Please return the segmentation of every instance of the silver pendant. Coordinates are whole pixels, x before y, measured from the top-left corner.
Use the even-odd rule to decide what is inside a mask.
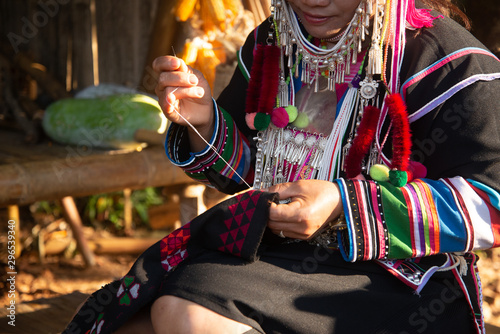
[[[360,82],[360,91],[359,89],[362,98],[366,100],[369,100],[374,98],[377,94],[377,89],[379,85],[376,81],[370,78],[366,77],[363,81]]]

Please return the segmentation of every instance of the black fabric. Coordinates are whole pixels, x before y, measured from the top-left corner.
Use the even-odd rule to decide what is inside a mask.
[[[174,295],[197,303],[227,317],[251,326],[263,333],[457,333],[473,333],[473,323],[464,295],[450,272],[437,274],[418,296],[412,290],[394,279],[381,267],[374,262],[346,263],[338,252],[309,245],[305,242],[268,246],[257,262],[247,263],[237,258],[213,252],[206,253],[174,271],[162,287],[160,294]]]
[[[433,179],[460,176],[477,180],[500,192],[500,100],[497,95],[500,90],[500,79],[490,82],[478,82],[462,90],[447,101],[419,120],[411,124],[413,145],[411,159],[425,164],[428,171],[427,177]],[[447,18],[435,20],[435,27],[407,34],[405,57],[401,72],[402,84],[412,75],[426,68],[443,57],[464,48],[472,47],[487,50],[484,46],[453,20]],[[472,54],[452,61],[408,89],[406,101],[409,113],[415,112],[430,101],[461,81],[473,75],[495,73],[500,73],[500,64],[496,58],[481,54]]]
[[[172,270],[183,265],[186,258],[193,259],[211,250],[221,254],[227,254],[231,257],[243,259],[241,263],[254,261],[258,259],[259,248],[264,237],[268,243],[280,238],[275,236],[266,236],[266,225],[268,217],[270,203],[277,200],[277,194],[250,191],[229,199],[217,205],[187,224],[168,235],[145,251],[136,261],[130,270],[124,277],[109,284],[93,293],[87,300],[72,320],[63,333],[110,333],[119,328],[129,319],[144,307],[148,307],[158,296],[159,289]]]

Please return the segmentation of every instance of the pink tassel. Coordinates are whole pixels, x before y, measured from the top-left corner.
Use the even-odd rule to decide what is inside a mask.
[[[417,9],[415,6],[415,0],[408,0],[408,8],[406,18],[407,22],[413,27],[418,29],[425,27],[429,28],[433,26],[433,21],[438,18],[443,18],[442,14],[441,16],[433,17],[430,13],[430,9]]]

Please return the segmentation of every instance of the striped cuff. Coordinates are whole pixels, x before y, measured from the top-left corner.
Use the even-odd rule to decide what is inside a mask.
[[[205,176],[209,168],[218,174],[240,183],[241,181],[239,175],[244,178],[248,172],[251,160],[249,146],[244,137],[241,136],[231,116],[221,108],[214,101],[215,121],[214,132],[211,137],[209,144],[201,152],[190,152],[189,141],[187,137],[187,128],[176,124],[172,124],[168,131],[165,145],[167,156],[173,164],[183,169],[188,176],[200,182],[210,185],[209,179]]]
[[[338,179],[337,182],[341,192],[347,229],[340,231],[338,237],[340,250],[345,260],[350,262],[361,261],[365,261],[375,259],[385,259],[388,253],[389,245],[388,241],[389,239],[387,227],[382,206],[380,186],[376,182],[369,181]]]

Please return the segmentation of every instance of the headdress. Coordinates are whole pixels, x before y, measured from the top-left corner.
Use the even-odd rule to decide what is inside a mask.
[[[407,176],[392,178],[398,187],[404,183],[408,176],[410,148],[409,128],[405,105],[399,94],[399,74],[405,50],[405,30],[432,26],[433,18],[428,10],[415,8],[414,0],[361,0],[350,23],[335,40],[335,45],[330,48],[320,47],[304,34],[297,17],[286,0],[272,0],[273,31],[267,40],[275,42],[258,46],[251,73],[246,107],[248,127],[261,131],[257,137],[258,161],[262,162],[256,169],[256,179],[254,187],[266,187],[272,184],[306,177],[332,180],[338,177],[343,170],[349,177],[355,177],[361,169],[367,173],[370,167],[381,162]],[[335,91],[335,85],[349,81],[349,86],[339,107],[332,132],[328,135],[299,131],[309,123],[296,109],[293,85],[293,78],[300,76],[302,81],[317,93],[321,75],[325,78],[329,91]],[[392,161],[384,156],[380,142],[382,126],[389,116],[393,137],[393,150]],[[357,75],[353,73],[353,68],[359,69]],[[368,51],[363,50],[370,40]],[[347,143],[342,147],[346,135]],[[361,58],[362,66],[358,63]]]

